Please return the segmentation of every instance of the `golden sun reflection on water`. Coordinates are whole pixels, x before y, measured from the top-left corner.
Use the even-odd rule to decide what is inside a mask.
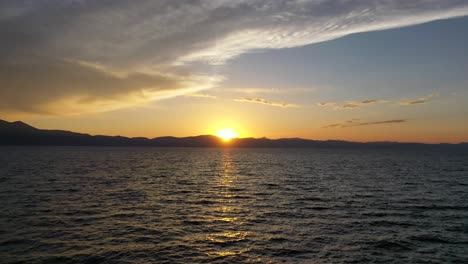
[[[235,173],[235,166],[232,160],[232,156],[229,150],[224,150],[221,162],[220,172],[216,181],[216,189],[218,193],[220,207],[214,208],[214,211],[219,213],[214,220],[226,223],[225,224],[225,231],[223,232],[212,233],[207,235],[206,239],[215,244],[220,246],[219,248],[213,247],[217,250],[208,254],[222,257],[226,257],[241,254],[249,250],[248,248],[239,248],[236,243],[245,240],[249,233],[241,230],[242,226],[242,220],[238,213],[242,209],[238,201],[235,197],[236,195],[233,191],[237,186],[238,177]],[[231,250],[229,246],[235,247]]]
[[[213,242],[218,243],[223,243],[227,240],[232,241],[240,241],[244,239],[248,234],[248,232],[223,232],[225,233],[215,234],[211,234],[206,238]]]
[[[236,178],[233,172],[234,170],[234,165],[232,161],[232,157],[230,153],[230,150],[226,149],[223,154],[222,163],[222,170],[219,176],[218,181],[218,186],[221,190],[225,191],[227,189],[225,188],[234,187]]]

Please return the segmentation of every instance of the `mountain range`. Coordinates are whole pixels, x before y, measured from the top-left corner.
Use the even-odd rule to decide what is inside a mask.
[[[211,135],[204,135],[189,137],[159,137],[150,139],[142,137],[128,138],[130,137],[116,136],[92,135],[61,130],[49,130],[39,129],[20,121],[11,122],[0,120],[0,145],[31,145],[54,146],[137,146],[160,147],[247,147],[270,148],[313,148],[366,147],[418,147],[439,146],[455,148],[465,147],[468,148],[468,143],[450,144],[434,144],[412,143],[384,142],[369,142],[365,143],[334,140],[328,140],[322,141],[297,138],[283,138],[279,139],[257,138],[241,138],[233,139],[228,142],[224,141],[218,137]]]

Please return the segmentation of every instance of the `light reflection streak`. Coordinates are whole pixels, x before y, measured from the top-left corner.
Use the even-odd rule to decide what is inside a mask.
[[[207,235],[206,239],[215,244],[221,246],[214,252],[209,254],[221,257],[226,257],[241,254],[249,249],[247,248],[239,249],[238,244],[247,238],[250,233],[240,230],[242,223],[238,213],[241,208],[232,190],[237,186],[238,177],[235,173],[235,167],[232,158],[231,150],[225,149],[223,151],[219,175],[216,184],[217,186],[220,207],[214,208],[214,211],[219,213],[216,218],[217,221],[224,222],[223,226],[224,232],[218,232]],[[230,250],[228,246],[234,246],[236,250]]]

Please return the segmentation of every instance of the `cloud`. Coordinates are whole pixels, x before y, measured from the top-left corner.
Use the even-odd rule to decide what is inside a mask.
[[[334,106],[332,107],[336,106],[336,103],[332,102],[321,102],[317,104],[318,106],[325,107]]]
[[[192,97],[201,98],[216,99],[217,97],[212,95],[197,93],[193,94],[188,94],[185,96]]]
[[[434,20],[466,15],[468,11],[468,3],[459,0],[437,1],[414,0],[410,2],[398,0],[371,0],[349,1],[329,0],[321,1],[309,0],[261,1],[231,1],[228,8],[232,17],[238,17],[236,23],[223,23],[224,27],[236,26],[234,30],[218,37],[213,46],[209,45],[204,49],[193,51],[179,59],[180,63],[192,61],[203,60],[216,64],[220,63],[251,50],[260,49],[273,49],[295,47],[320,42],[337,38],[353,33],[387,29],[422,23]],[[221,10],[225,11],[226,5]]]
[[[315,91],[315,89],[311,88],[237,88],[235,89],[229,89],[229,91],[248,94],[293,94],[310,93]]]
[[[355,108],[365,106],[373,104],[381,103],[385,103],[387,101],[379,100],[364,100],[366,101],[354,102],[350,102],[341,106],[337,107],[340,108],[344,109]]]
[[[403,123],[407,121],[408,120],[402,119],[398,119],[394,120],[386,120],[384,121],[368,122],[355,124],[358,126],[376,125],[385,124],[402,123]]]
[[[352,120],[348,120],[341,123],[336,123],[327,125],[322,128],[340,128],[353,127],[360,126],[379,125],[386,124],[403,123],[407,121],[406,119],[398,119],[388,120],[369,122],[363,122],[359,120],[361,119],[350,119]]]
[[[333,123],[335,124],[330,124],[323,127],[321,128],[331,128],[344,127],[343,124],[339,123]]]
[[[272,106],[286,108],[290,108],[301,107],[298,105],[289,103],[279,102],[275,102],[269,101],[265,99],[257,98],[244,98],[240,99],[236,99],[233,101],[242,102],[255,103]]]
[[[43,61],[39,64],[23,63],[6,63],[0,62],[0,78],[2,85],[0,101],[0,111],[5,112],[19,111],[23,112],[47,114],[74,114],[86,112],[107,111],[129,106],[143,104],[149,101],[200,90],[210,87],[214,81],[208,78],[192,76],[177,76],[154,73],[150,74],[142,73],[120,74],[96,67],[77,62],[65,61]]]
[[[432,99],[438,95],[437,93],[433,93],[427,96],[416,99],[410,100],[401,101],[399,104],[405,106],[410,106],[414,105],[423,104],[431,101]]]
[[[318,103],[318,106],[327,107],[334,107],[334,109],[351,109],[369,105],[388,102],[389,101],[372,99],[373,100],[367,100],[355,102],[349,102],[345,104],[341,105],[337,104],[339,103],[331,102],[322,102]]]
[[[12,95],[15,87],[4,84],[0,87],[0,98],[2,107],[14,111],[45,111],[51,108],[67,108],[67,104],[57,104],[61,102],[74,101],[88,111],[93,111],[97,101],[106,102],[107,108],[123,107],[186,93],[192,93],[202,87],[206,89],[217,86],[219,78],[212,75],[210,70],[203,74],[191,74],[198,63],[221,64],[239,55],[256,50],[287,48],[301,46],[337,38],[354,33],[400,27],[441,19],[468,15],[468,2],[460,0],[437,1],[433,0],[361,0],[353,1],[331,0],[286,0],[282,1],[262,0],[240,0],[236,1],[220,0],[142,0],[136,1],[124,0],[106,1],[84,0],[47,0],[25,1],[6,0],[0,2],[0,49],[1,75],[26,76],[40,73],[54,78],[49,79],[34,77],[44,83],[10,81],[21,86],[21,94]],[[91,89],[80,85],[85,81],[80,80],[77,85],[64,85],[65,81],[56,76],[55,69],[76,81],[70,68],[79,68],[78,74],[83,71],[84,64],[96,65],[93,77],[85,82]],[[151,91],[159,94],[164,90],[164,96],[141,96],[135,99],[135,94]],[[64,61],[76,62],[71,65],[60,65]],[[146,83],[152,78],[156,79],[153,86]],[[13,103],[5,98],[14,98],[18,104]],[[117,80],[124,80],[122,84],[114,85]],[[80,86],[74,90],[70,86]]]

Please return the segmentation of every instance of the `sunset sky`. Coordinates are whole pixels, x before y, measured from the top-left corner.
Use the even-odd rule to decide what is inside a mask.
[[[179,0],[141,1],[119,0],[111,1],[79,0],[6,0],[0,2],[0,119],[12,121],[20,120],[40,128],[70,130],[82,133],[149,137],[212,134],[222,128],[232,128],[242,137],[299,137],[311,139],[335,139],[361,141],[468,142],[468,0],[286,0],[282,1],[246,0]]]

